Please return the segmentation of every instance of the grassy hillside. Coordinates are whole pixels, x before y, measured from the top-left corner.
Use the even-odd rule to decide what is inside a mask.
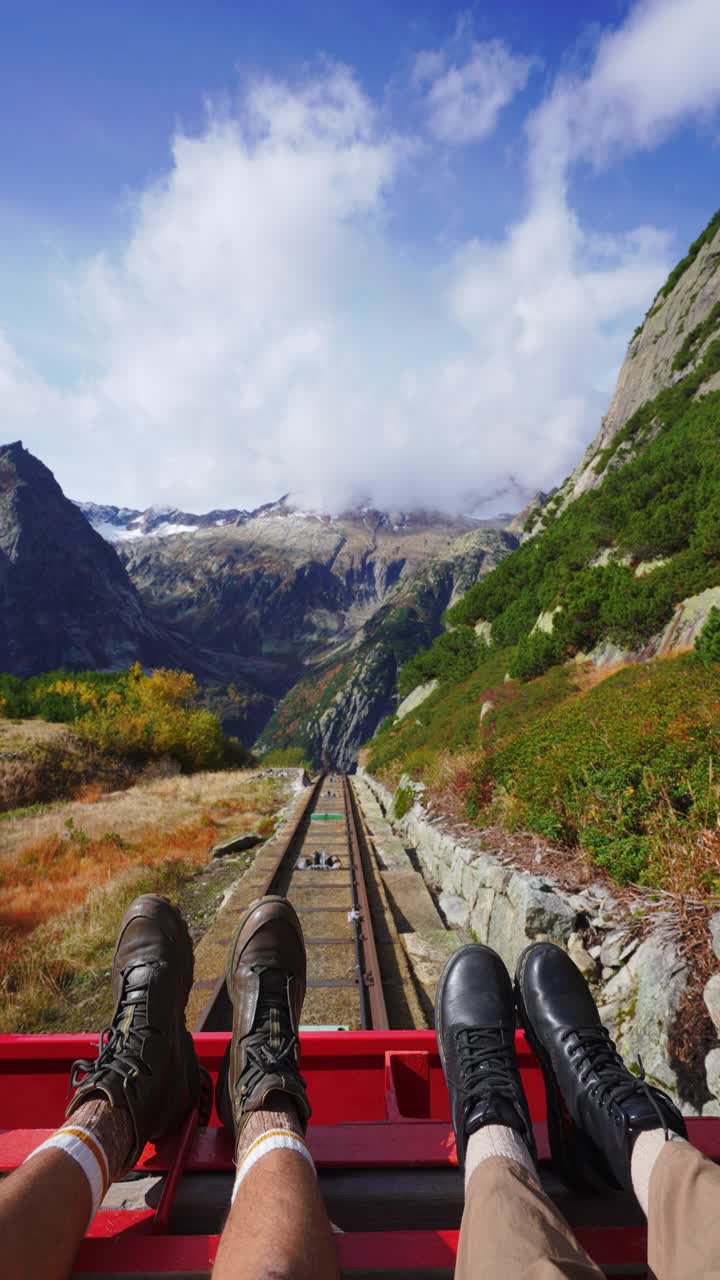
[[[692,892],[720,891],[720,855],[718,767],[720,763],[720,664],[703,662],[693,654],[628,667],[589,688],[587,676],[573,665],[558,667],[527,683],[504,681],[508,650],[498,650],[484,659],[472,675],[454,683],[446,681],[402,724],[388,719],[369,744],[367,767],[395,789],[403,772],[426,783],[430,799],[442,810],[484,826],[533,831],[570,850],[581,848],[614,878]]]

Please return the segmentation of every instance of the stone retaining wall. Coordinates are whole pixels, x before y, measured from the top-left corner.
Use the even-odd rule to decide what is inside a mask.
[[[394,820],[393,797],[375,778],[360,770],[393,827],[413,851],[448,923],[470,929],[476,939],[496,949],[512,974],[521,951],[532,941],[548,939],[564,947],[591,983],[603,1018],[626,1061],[632,1066],[640,1056],[649,1080],[676,1096],[686,1114],[720,1115],[720,1048],[713,1049],[704,1062],[708,1088],[692,1101],[680,1095],[677,1077],[671,1063],[670,1033],[687,981],[687,968],[673,944],[659,935],[649,934],[641,941],[633,937],[632,921],[605,884],[592,884],[575,893],[565,892],[552,878],[513,868],[491,852],[464,844],[427,816],[420,802],[422,787],[403,777],[401,787],[414,787],[417,802],[399,822]],[[720,972],[707,983],[705,1000],[716,1027],[720,1033]],[[720,958],[720,914],[713,918],[713,942]]]

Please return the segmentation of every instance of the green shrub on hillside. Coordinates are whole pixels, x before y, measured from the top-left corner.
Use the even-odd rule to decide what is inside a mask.
[[[412,786],[406,784],[397,788],[394,795],[393,804],[394,812],[396,820],[401,820],[412,808],[415,801],[415,793]]]
[[[492,721],[494,738],[514,732],[529,717],[543,713],[574,691],[575,668],[565,666],[552,668],[542,679],[523,684],[505,683],[504,677],[512,658],[512,651],[496,650],[489,653],[467,680],[451,684],[442,684],[422,705],[419,715],[410,715],[400,722],[394,722],[370,740],[367,767],[373,773],[398,775],[404,772],[417,779],[426,780],[424,770],[431,767],[439,755],[472,749],[483,749],[490,731],[490,719],[480,720],[482,704],[489,699],[494,705]]]
[[[523,638],[509,661],[508,668],[509,674],[514,678],[526,681],[541,675],[562,658],[562,647],[557,635],[537,630],[528,636]]]
[[[720,303],[716,303],[702,322],[697,325],[688,333],[673,360],[672,369],[677,370],[682,370],[693,360],[704,343],[720,325]]]
[[[714,827],[718,819],[718,791],[714,780],[720,760],[720,669],[709,671],[685,656],[624,669],[585,694],[568,698],[553,709],[524,722],[515,732],[503,737],[479,763],[475,786],[484,797],[501,789],[519,805],[523,825],[565,845],[583,847],[618,880],[653,880],[653,852],[664,820]]]
[[[695,642],[695,651],[697,655],[706,666],[716,663],[720,663],[720,609],[713,607],[710,612],[701,632]]]
[[[450,682],[462,680],[472,673],[487,654],[487,647],[470,628],[463,627],[456,630],[441,633],[432,643],[429,649],[421,650],[401,668],[398,679],[398,691],[401,698],[406,697],[414,688],[428,680],[437,679]]]
[[[85,715],[90,707],[96,702],[98,694],[124,690],[127,679],[127,671],[110,673],[91,671],[74,672],[64,669],[57,669],[25,680],[8,674],[0,674],[0,714],[6,718],[25,718],[35,716],[50,722],[71,723]]]

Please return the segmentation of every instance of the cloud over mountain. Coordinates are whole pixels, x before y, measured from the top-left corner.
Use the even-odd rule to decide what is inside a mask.
[[[584,77],[558,79],[528,114],[523,132],[526,208],[499,236],[431,234],[420,244],[408,239],[398,209],[422,197],[428,170],[441,172],[449,154],[492,133],[505,105],[527,83],[533,51],[510,49],[499,41],[472,42],[462,59],[446,49],[423,54],[408,85],[421,126],[394,117],[388,99],[372,100],[350,68],[326,60],[294,82],[265,77],[247,83],[233,107],[209,107],[205,127],[195,134],[176,132],[167,172],[136,197],[124,245],[100,254],[65,282],[75,334],[83,336],[87,357],[71,386],[58,387],[19,359],[9,332],[0,341],[0,408],[8,430],[44,456],[73,494],[135,505],[166,501],[192,508],[255,504],[290,489],[299,501],[338,510],[360,499],[384,507],[441,506],[455,511],[489,494],[501,509],[504,489],[548,487],[565,475],[595,431],[631,329],[669,267],[669,236],[650,225],[600,233],[573,208],[570,178],[578,160],[608,165],[619,152],[654,145],[691,118],[707,119],[720,93],[710,62],[720,23],[716,0],[688,0],[677,22],[677,5],[661,0],[636,5],[622,27],[602,39]],[[482,143],[461,153],[476,156],[475,199],[482,200]]]

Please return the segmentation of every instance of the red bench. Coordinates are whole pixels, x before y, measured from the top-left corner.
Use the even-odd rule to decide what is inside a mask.
[[[462,1177],[457,1165],[446,1090],[433,1032],[310,1032],[302,1035],[302,1063],[313,1111],[308,1137],[331,1218],[339,1225],[338,1246],[343,1273],[351,1276],[444,1277],[453,1273],[462,1203]],[[157,1147],[147,1146],[132,1176],[114,1187],[80,1248],[75,1275],[200,1276],[211,1269],[232,1182],[232,1143],[213,1115],[209,1129],[197,1128],[197,1115],[190,1116],[182,1133]],[[94,1056],[98,1036],[0,1036],[0,1172],[10,1171],[61,1122],[68,1095],[69,1067],[74,1058]],[[543,1080],[521,1032],[517,1036],[520,1065],[536,1131],[543,1179],[592,1257],[614,1277],[644,1275],[647,1231],[638,1207],[621,1196],[583,1197],[558,1182],[549,1170]],[[689,1120],[690,1139],[713,1159],[720,1160],[720,1120]],[[215,1079],[229,1037],[225,1032],[194,1036],[201,1060]]]

